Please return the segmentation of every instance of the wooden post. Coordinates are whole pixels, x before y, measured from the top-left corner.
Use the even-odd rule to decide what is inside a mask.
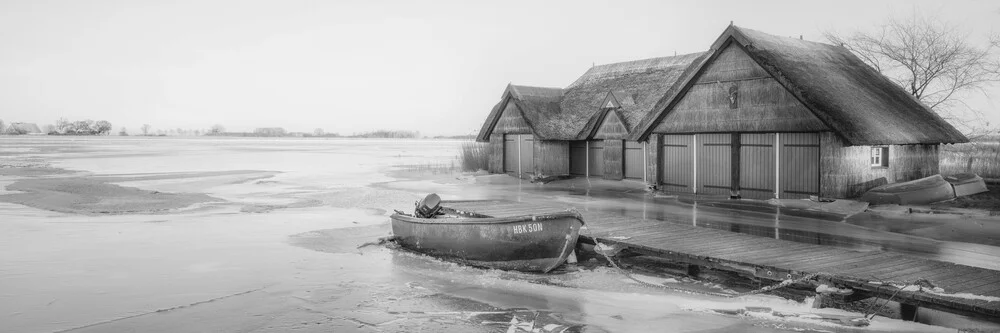
[[[687,267],[687,275],[691,276],[692,277],[698,277],[700,273],[700,266],[693,264],[689,264]]]
[[[781,175],[780,171],[781,163],[780,155],[781,151],[780,137],[780,133],[775,133],[775,141],[774,145],[775,159],[775,185],[774,196],[776,199],[780,199],[780,181]]]
[[[812,308],[817,309],[821,309],[826,307],[824,303],[826,303],[828,298],[828,296],[824,294],[820,293],[817,293],[815,297],[812,304]]]
[[[647,161],[648,155],[647,149],[649,149],[649,141],[642,142],[642,182],[648,184],[649,184],[649,175],[647,174],[650,169],[645,166],[649,165],[649,161]],[[647,211],[643,210],[643,215]]]
[[[900,311],[901,319],[905,321],[916,321],[917,319],[918,307],[914,305],[905,304],[900,302]]]
[[[697,133],[692,136],[692,143],[693,159],[692,157],[693,165],[692,192],[697,195],[698,191],[698,152]]]
[[[521,165],[522,165],[521,158],[521,141],[522,139],[520,134],[516,135],[515,136],[515,144],[517,144],[517,148],[518,156],[517,160],[518,166],[517,171],[518,169],[517,176],[519,178],[520,178],[522,174]]]
[[[731,193],[730,198],[736,199],[740,198],[740,147],[741,143],[740,138],[740,133],[732,133],[731,138]]]

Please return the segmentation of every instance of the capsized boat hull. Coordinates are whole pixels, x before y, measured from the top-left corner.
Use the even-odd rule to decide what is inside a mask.
[[[865,193],[861,198],[862,201],[866,201],[872,204],[899,204],[903,205],[912,204],[918,205],[925,204],[947,200],[955,198],[955,192],[952,186],[940,174],[910,181],[883,185],[872,189]]]
[[[480,217],[476,218],[458,217],[419,218],[398,213],[391,216],[392,230],[396,240],[402,247],[418,252],[440,257],[454,259],[469,265],[509,270],[536,272],[548,272],[562,264],[574,249],[583,223],[581,216],[577,212],[564,211],[542,214],[507,217]]]
[[[952,175],[943,178],[951,184],[954,189],[955,196],[958,197],[981,193],[989,191],[983,178],[975,174],[967,173],[962,173],[958,174]]]

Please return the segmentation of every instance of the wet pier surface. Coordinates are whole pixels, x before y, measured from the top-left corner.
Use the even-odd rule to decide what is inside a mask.
[[[860,251],[846,248],[811,244],[651,219],[639,218],[605,212],[583,211],[586,228],[581,234],[581,242],[607,244],[639,254],[661,257],[684,263],[715,269],[751,274],[757,277],[777,281],[818,273],[823,274],[822,280],[863,292],[871,296],[894,300],[910,305],[957,313],[995,317],[1000,316],[1000,271],[920,258],[906,254],[879,250]],[[528,204],[508,201],[472,201],[449,203],[454,208],[494,216],[533,214],[570,208],[566,206]]]

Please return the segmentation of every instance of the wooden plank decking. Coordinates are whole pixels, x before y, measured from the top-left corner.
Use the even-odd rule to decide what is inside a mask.
[[[581,242],[598,242],[627,248],[634,252],[727,271],[739,271],[774,280],[803,276],[812,273],[828,273],[829,281],[884,298],[889,298],[907,304],[963,314],[976,314],[994,317],[1000,316],[1000,299],[993,301],[950,296],[946,294],[967,294],[1000,298],[1000,271],[986,269],[918,258],[902,254],[880,251],[857,251],[834,247],[801,243],[656,220],[635,218],[606,213],[581,211],[586,225],[581,234]],[[503,216],[533,214],[570,208],[505,201],[453,201],[444,203],[449,207],[498,217]],[[925,279],[946,291],[945,295],[927,292],[903,291],[878,283],[884,281],[896,284],[910,284],[918,279]]]

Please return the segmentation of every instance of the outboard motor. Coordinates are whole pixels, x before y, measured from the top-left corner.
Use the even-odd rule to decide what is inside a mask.
[[[435,193],[431,193],[421,200],[417,202],[414,215],[421,218],[432,218],[436,216],[440,212],[441,208],[440,204],[441,200],[439,196]]]

